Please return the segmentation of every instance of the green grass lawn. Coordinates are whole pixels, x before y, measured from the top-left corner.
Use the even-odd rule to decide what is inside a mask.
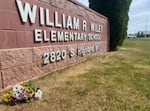
[[[150,39],[126,39],[122,47],[120,47],[118,51],[114,52],[109,52],[96,57],[94,57],[86,61],[74,66],[58,71],[52,73],[46,76],[39,79],[33,81],[34,85],[40,87],[43,92],[44,92],[44,96],[42,100],[20,105],[14,106],[12,107],[0,104],[0,110],[3,111],[150,111]]]

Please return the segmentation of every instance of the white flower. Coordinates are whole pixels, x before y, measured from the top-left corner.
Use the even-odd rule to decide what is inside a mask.
[[[19,92],[20,94],[23,90],[25,88],[21,85],[15,85],[13,88],[14,93],[15,92]]]
[[[12,97],[17,98],[15,99],[21,100],[23,98],[21,97],[19,92],[13,92]]]
[[[34,97],[38,99],[39,97],[39,99],[42,98],[43,93],[42,92],[40,89],[36,89],[38,90],[36,91]]]

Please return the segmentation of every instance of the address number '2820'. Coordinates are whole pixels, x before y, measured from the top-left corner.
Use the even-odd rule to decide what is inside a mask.
[[[67,54],[66,50],[60,50],[62,51],[58,50],[56,52],[44,53],[43,57],[43,61],[45,65],[51,62],[52,63],[57,61],[64,60],[65,59]]]

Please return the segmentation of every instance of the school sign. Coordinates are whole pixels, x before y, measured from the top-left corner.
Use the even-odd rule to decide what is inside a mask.
[[[0,3],[0,66],[0,89],[6,88],[17,83],[33,79],[42,76],[51,72],[71,65],[76,64],[86,59],[95,55],[98,55],[108,50],[109,35],[108,24],[109,26],[107,17],[101,15],[90,9],[86,7],[74,0],[1,0]]]

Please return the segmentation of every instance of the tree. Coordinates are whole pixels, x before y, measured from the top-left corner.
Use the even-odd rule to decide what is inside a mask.
[[[89,4],[90,3],[89,7],[98,12],[108,17],[109,18],[110,26],[110,44],[109,42],[110,50],[112,51],[117,50],[117,46],[121,46],[125,37],[127,37],[127,27],[129,18],[128,15],[129,8],[132,0],[89,0]]]
[[[145,35],[143,32],[139,31],[138,30],[137,37],[144,37]]]
[[[141,35],[139,34],[141,34],[139,30],[137,33],[137,37],[141,37]]]
[[[141,32],[141,37],[144,37],[145,36],[143,32]]]

